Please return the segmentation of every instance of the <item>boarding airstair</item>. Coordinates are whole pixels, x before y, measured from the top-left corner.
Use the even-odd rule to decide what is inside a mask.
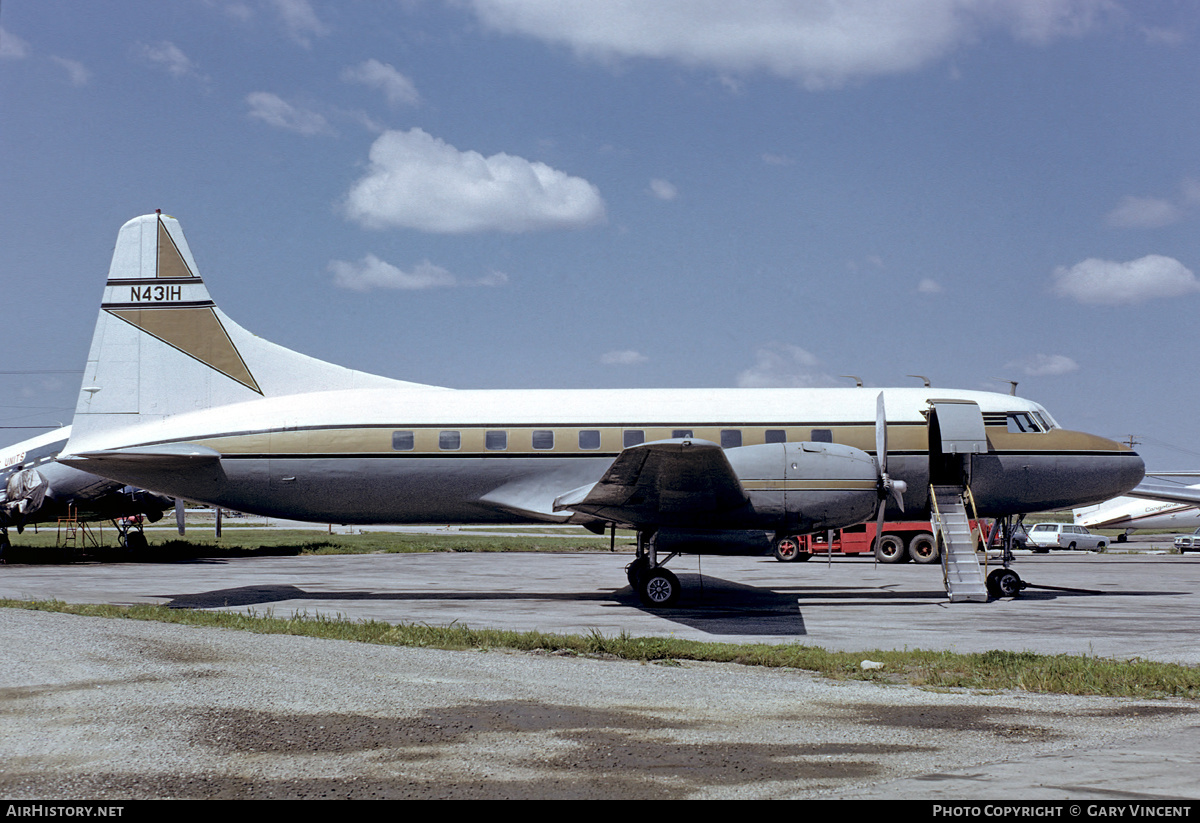
[[[932,524],[939,547],[946,589],[950,602],[974,601],[985,602],[989,599],[983,571],[976,553],[976,538],[972,531],[966,503],[970,498],[970,489],[965,486],[931,486],[931,496]]]

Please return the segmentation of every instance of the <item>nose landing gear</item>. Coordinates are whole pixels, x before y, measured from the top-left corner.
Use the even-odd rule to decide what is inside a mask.
[[[987,591],[993,598],[998,599],[1004,597],[1016,597],[1028,584],[1021,580],[1018,574],[1010,569],[1001,568],[993,570],[988,576],[986,580]]]

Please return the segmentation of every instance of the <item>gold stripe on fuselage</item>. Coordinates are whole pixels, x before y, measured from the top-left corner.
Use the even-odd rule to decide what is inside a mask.
[[[689,431],[691,439],[721,443],[721,430],[740,430],[744,446],[766,443],[767,432],[783,430],[788,441],[812,440],[813,428],[829,431],[834,443],[850,445],[872,454],[875,446],[874,427],[863,424],[814,426],[776,424],[745,426],[724,425],[628,426],[583,425],[579,426],[475,426],[450,424],[442,425],[353,426],[321,428],[287,427],[266,432],[235,433],[196,441],[227,455],[362,455],[419,456],[478,455],[482,456],[611,455],[623,450],[625,431],[642,431],[646,442],[674,438],[679,431]],[[1095,436],[1058,429],[1042,433],[1010,433],[998,427],[987,428],[990,451],[1001,453],[1077,453],[1112,452],[1114,443]],[[922,454],[928,451],[928,430],[923,424],[894,424],[888,426],[889,452],[896,454]],[[506,448],[486,449],[486,432],[505,431]],[[599,432],[599,448],[580,448],[579,432]],[[553,432],[552,448],[533,448],[534,432]],[[393,433],[412,433],[412,448],[393,449]],[[442,432],[458,432],[459,446],[450,450],[439,445]],[[1129,451],[1117,443],[1117,451]]]

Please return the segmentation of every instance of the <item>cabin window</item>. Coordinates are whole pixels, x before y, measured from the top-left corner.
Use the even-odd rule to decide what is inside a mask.
[[[687,429],[678,429],[672,431],[672,438],[676,439],[687,438],[693,438],[693,430]]]
[[[742,446],[742,432],[738,429],[732,429],[728,430],[721,430],[720,437],[722,448],[736,448]]]
[[[813,429],[811,432],[811,442],[833,443],[832,432],[830,429]]]
[[[554,448],[554,432],[551,430],[534,430],[532,433],[532,447],[537,450],[549,450]]]
[[[392,437],[392,446],[393,450],[404,451],[413,450],[415,446],[414,432],[410,430],[408,431],[394,431]]]
[[[600,430],[581,430],[578,435],[579,448],[585,450],[592,450],[599,449],[601,444]]]
[[[503,430],[490,430],[485,432],[485,448],[488,450],[499,451],[506,450],[507,446],[507,431]]]
[[[765,443],[786,443],[786,430],[778,429],[768,429],[765,433]]]
[[[459,431],[444,431],[439,432],[439,449],[446,450],[458,450],[461,446],[461,435]]]
[[[627,448],[645,443],[645,434],[643,430],[636,430],[631,429],[623,431],[623,446]]]

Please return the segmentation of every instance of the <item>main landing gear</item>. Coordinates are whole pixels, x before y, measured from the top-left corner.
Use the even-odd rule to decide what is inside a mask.
[[[651,535],[639,532],[637,536],[637,553],[635,558],[626,568],[627,578],[630,586],[638,595],[644,605],[653,608],[668,608],[676,604],[681,592],[681,585],[677,577],[670,571],[665,568],[665,562],[675,556],[671,554],[662,564],[658,563]]]
[[[125,549],[131,554],[138,554],[144,552],[148,549],[148,542],[143,531],[143,517],[138,515],[124,518],[115,519],[114,524],[117,529],[119,545]]]

